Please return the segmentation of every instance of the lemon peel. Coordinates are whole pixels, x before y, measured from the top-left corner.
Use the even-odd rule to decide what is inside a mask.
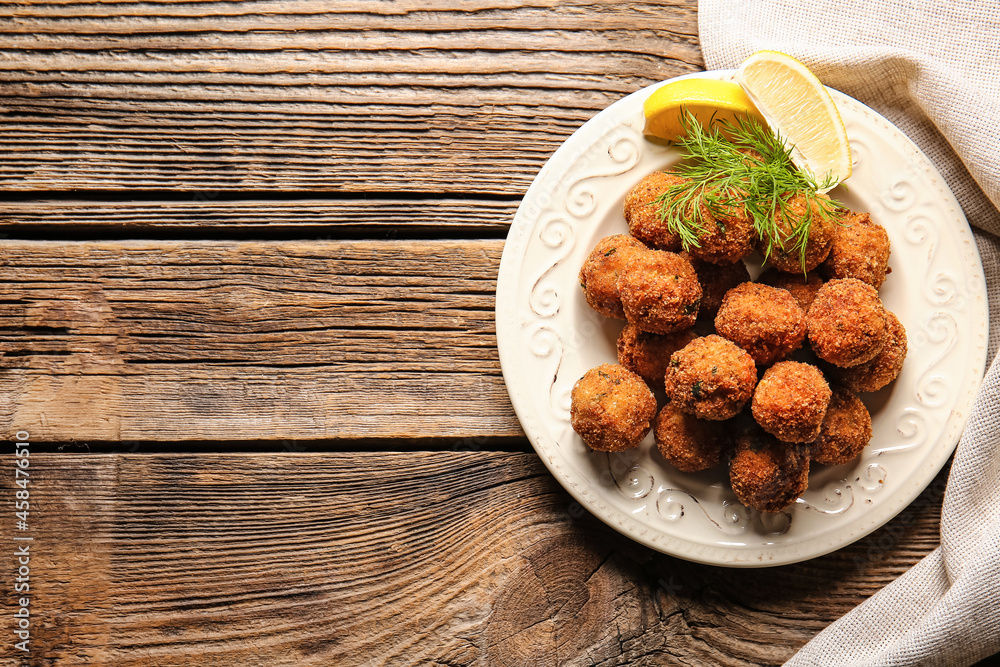
[[[734,77],[737,84],[741,86],[771,127],[784,141],[796,166],[810,174],[821,185],[819,192],[827,192],[852,174],[852,158],[846,129],[832,95],[815,75],[803,63],[788,55],[777,51],[763,50],[756,52],[744,60],[736,71]]]
[[[737,117],[753,117],[762,124],[766,122],[742,87],[734,82],[715,79],[693,77],[668,82],[654,91],[645,101],[643,105],[645,120],[644,134],[674,141],[684,137],[686,132],[683,122],[686,112],[690,112],[706,128],[712,121],[724,121],[735,122]]]

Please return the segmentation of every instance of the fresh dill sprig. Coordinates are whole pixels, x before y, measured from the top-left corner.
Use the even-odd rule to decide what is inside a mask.
[[[753,119],[738,117],[734,121],[711,119],[706,129],[690,111],[683,111],[682,123],[686,134],[677,144],[685,159],[669,172],[685,180],[671,186],[653,202],[659,207],[659,216],[669,230],[680,237],[683,248],[700,247],[699,240],[706,228],[705,210],[717,221],[741,209],[745,210],[763,244],[765,260],[777,252],[787,255],[798,253],[804,270],[807,244],[813,215],[829,218],[841,205],[818,192],[833,185],[830,174],[820,184],[809,174],[797,168],[781,138]],[[802,210],[798,214],[789,203],[797,194],[803,198]]]

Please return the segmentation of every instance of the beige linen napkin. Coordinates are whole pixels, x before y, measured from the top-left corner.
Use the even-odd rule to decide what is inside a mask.
[[[920,146],[942,173],[973,225],[987,277],[991,315],[989,355],[992,360],[1000,340],[1000,238],[1000,134],[1000,4],[993,0],[813,0],[699,0],[700,37],[707,69],[732,68],[757,49],[774,49],[795,56],[811,68],[824,83],[862,101],[886,117]],[[905,574],[819,634],[786,664],[795,666],[878,665],[968,665],[1000,651],[1000,362],[993,360],[953,460],[943,507],[940,546]]]

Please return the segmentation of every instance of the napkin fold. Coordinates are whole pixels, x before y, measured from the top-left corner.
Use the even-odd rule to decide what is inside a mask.
[[[699,0],[699,34],[707,69],[733,68],[754,51],[773,48],[802,60],[824,83],[865,103],[893,122],[928,155],[958,199],[972,227],[983,260],[990,305],[989,358],[994,358],[1000,338],[1000,144],[1000,3],[971,0],[812,0]],[[790,666],[887,665],[968,665],[1000,651],[1000,361],[993,359],[953,459],[942,509],[941,545],[901,577],[821,632],[786,664]]]

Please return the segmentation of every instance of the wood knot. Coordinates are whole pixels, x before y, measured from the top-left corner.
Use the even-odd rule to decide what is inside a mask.
[[[607,544],[574,536],[563,535],[541,541],[522,554],[524,564],[511,575],[497,595],[486,632],[488,664],[502,666],[529,665],[536,666],[564,664],[568,660],[605,643],[618,644],[616,617],[640,613],[640,605],[633,582],[623,575],[616,563],[614,553]]]

